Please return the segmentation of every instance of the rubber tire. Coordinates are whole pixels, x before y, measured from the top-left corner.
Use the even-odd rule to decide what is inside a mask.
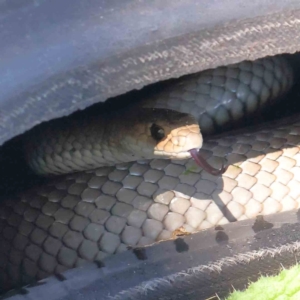
[[[30,0],[26,1],[10,0],[0,0],[0,7],[0,67],[0,119],[0,144],[43,121],[66,115],[95,103],[126,92],[155,82],[246,59],[252,59],[284,52],[294,52],[300,49],[300,39],[298,35],[299,30],[300,2],[292,0],[281,1],[273,0],[218,0],[214,1],[172,0],[159,1],[135,0],[112,1],[106,0]]]
[[[15,300],[24,299],[36,300],[40,299],[51,300],[75,300],[84,299],[89,300],[96,299],[100,300],[117,299],[127,300],[136,299],[194,300],[209,299],[217,294],[223,299],[233,289],[245,289],[249,282],[256,280],[259,276],[276,274],[284,267],[286,268],[295,264],[300,259],[300,211],[290,211],[249,220],[231,223],[194,234],[167,241],[142,249],[132,249],[107,259],[97,265],[93,264],[65,272],[41,281],[34,285],[17,290],[7,295],[5,299]]]

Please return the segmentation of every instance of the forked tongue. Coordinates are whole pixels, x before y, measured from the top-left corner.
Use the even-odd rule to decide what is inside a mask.
[[[221,168],[222,169],[217,169],[208,164],[208,163],[201,155],[198,150],[199,149],[191,149],[189,151],[191,155],[197,164],[207,172],[210,174],[217,176],[222,174],[225,173],[228,167],[228,165],[223,164]]]

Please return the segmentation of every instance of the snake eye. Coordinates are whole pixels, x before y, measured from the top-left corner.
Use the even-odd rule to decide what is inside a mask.
[[[151,126],[150,131],[152,136],[156,141],[160,141],[165,137],[165,133],[163,128],[156,124],[154,122]]]

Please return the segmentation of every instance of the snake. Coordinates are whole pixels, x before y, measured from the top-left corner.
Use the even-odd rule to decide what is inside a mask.
[[[246,114],[252,118],[259,111],[274,105],[289,92],[294,82],[294,73],[290,64],[284,56],[275,56],[221,67],[186,76],[167,86],[162,90],[127,108],[97,116],[66,118],[51,121],[37,126],[24,135],[24,154],[31,169],[39,175],[49,177],[45,183],[1,202],[0,214],[0,285],[2,292],[93,261],[103,261],[108,256],[125,251],[130,247],[140,247],[171,238],[176,230],[192,233],[214,226],[270,213],[296,208],[300,203],[300,162],[299,158],[300,124],[298,116],[279,122],[219,135],[213,134],[233,122],[240,124]]]

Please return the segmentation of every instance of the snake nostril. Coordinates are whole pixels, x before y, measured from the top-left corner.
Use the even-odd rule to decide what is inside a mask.
[[[156,141],[160,141],[165,137],[165,133],[163,128],[160,126],[154,123],[153,123],[150,128],[151,135]]]

